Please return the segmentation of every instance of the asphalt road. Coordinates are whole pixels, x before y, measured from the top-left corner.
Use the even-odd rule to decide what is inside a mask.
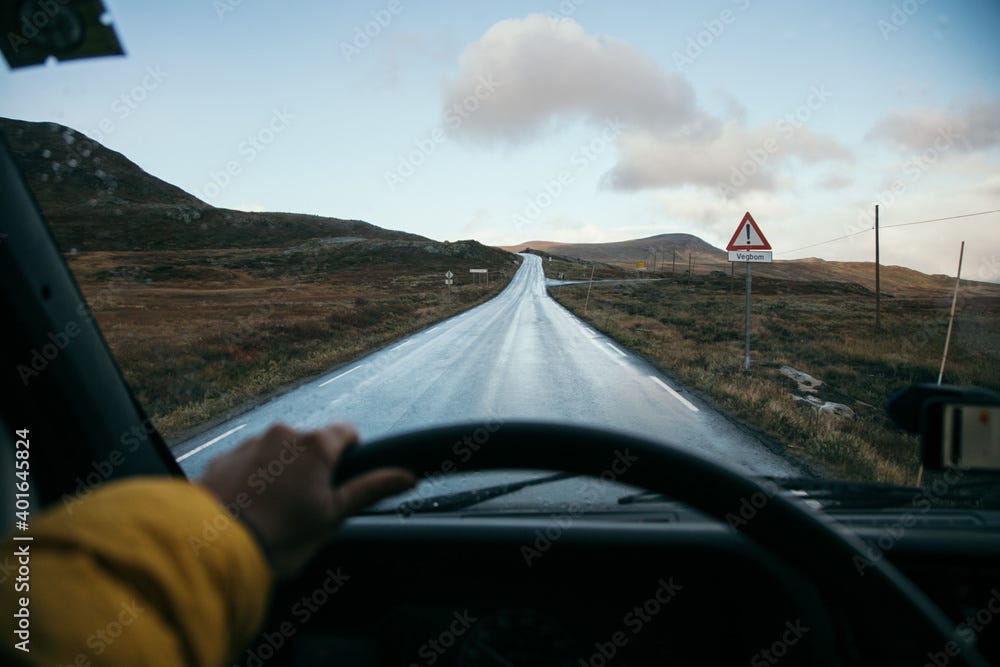
[[[315,428],[338,420],[354,423],[363,441],[427,426],[459,422],[492,423],[508,419],[535,419],[605,427],[639,434],[696,449],[757,474],[784,476],[800,475],[801,471],[636,357],[586,325],[548,296],[540,258],[525,254],[523,264],[504,291],[489,302],[429,328],[271,400],[176,447],[174,451],[188,475],[197,475],[211,458],[279,420],[297,428]]]

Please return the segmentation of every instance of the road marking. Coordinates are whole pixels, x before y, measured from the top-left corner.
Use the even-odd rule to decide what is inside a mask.
[[[648,376],[652,381],[657,384],[669,393],[686,407],[692,411],[698,413],[699,409],[672,388],[655,376]]]
[[[357,370],[363,366],[357,366],[336,376],[320,384],[319,387],[321,388]]]
[[[413,343],[413,340],[409,340],[407,341],[402,343],[391,349],[390,351],[395,351],[401,348]]]
[[[199,452],[246,427],[248,424],[242,424],[218,436],[190,451],[176,458],[177,462],[180,462]]]
[[[606,341],[606,345],[623,357],[625,357],[628,355],[626,353],[619,349],[611,343]]]
[[[441,327],[438,326],[436,326],[426,331],[427,334],[431,333]]]
[[[596,337],[586,337],[586,340],[590,342],[613,362],[625,368],[627,367],[627,362],[620,356],[616,355],[605,345],[601,345],[600,340]]]

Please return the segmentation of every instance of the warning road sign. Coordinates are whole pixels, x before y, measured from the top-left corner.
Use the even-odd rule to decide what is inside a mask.
[[[728,251],[747,250],[772,250],[771,246],[762,233],[749,211],[747,211],[726,248]]]

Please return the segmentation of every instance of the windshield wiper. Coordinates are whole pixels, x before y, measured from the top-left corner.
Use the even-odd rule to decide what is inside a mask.
[[[396,513],[403,514],[449,512],[467,508],[487,500],[510,494],[527,487],[539,485],[570,478],[577,475],[570,473],[557,473],[522,481],[512,482],[425,498],[414,499],[400,504],[395,510]]]

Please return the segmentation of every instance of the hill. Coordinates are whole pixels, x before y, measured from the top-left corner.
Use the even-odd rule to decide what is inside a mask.
[[[707,275],[713,272],[731,273],[735,267],[727,260],[727,253],[690,234],[673,233],[617,242],[597,243],[570,243],[535,241],[499,248],[514,252],[530,248],[541,253],[574,260],[601,262],[630,270],[639,262],[646,262],[648,276],[686,275],[690,264],[695,275]],[[810,258],[794,260],[776,260],[770,264],[753,264],[753,276],[797,281],[818,282],[828,281],[854,283],[875,291],[874,262],[844,262]],[[883,265],[880,270],[881,292],[889,296],[908,295],[950,294],[954,287],[954,277],[926,274],[906,267]],[[1000,285],[962,279],[962,290],[967,294],[988,297],[1000,297]]]
[[[0,129],[42,209],[61,248],[65,250],[140,250],[275,247],[309,239],[375,239],[428,242],[424,236],[384,229],[360,220],[349,220],[291,213],[256,213],[217,208],[148,173],[120,153],[111,150],[74,129],[54,123],[23,121],[0,117]]]
[[[309,377],[323,373],[486,300],[502,290],[517,267],[519,258],[471,240],[445,243],[359,221],[286,213],[252,213],[216,208],[146,172],[128,158],[63,125],[0,119],[0,127],[131,389],[162,435],[174,443]],[[489,269],[489,283],[476,279],[470,268]],[[454,272],[454,285],[444,286],[445,271]]]

